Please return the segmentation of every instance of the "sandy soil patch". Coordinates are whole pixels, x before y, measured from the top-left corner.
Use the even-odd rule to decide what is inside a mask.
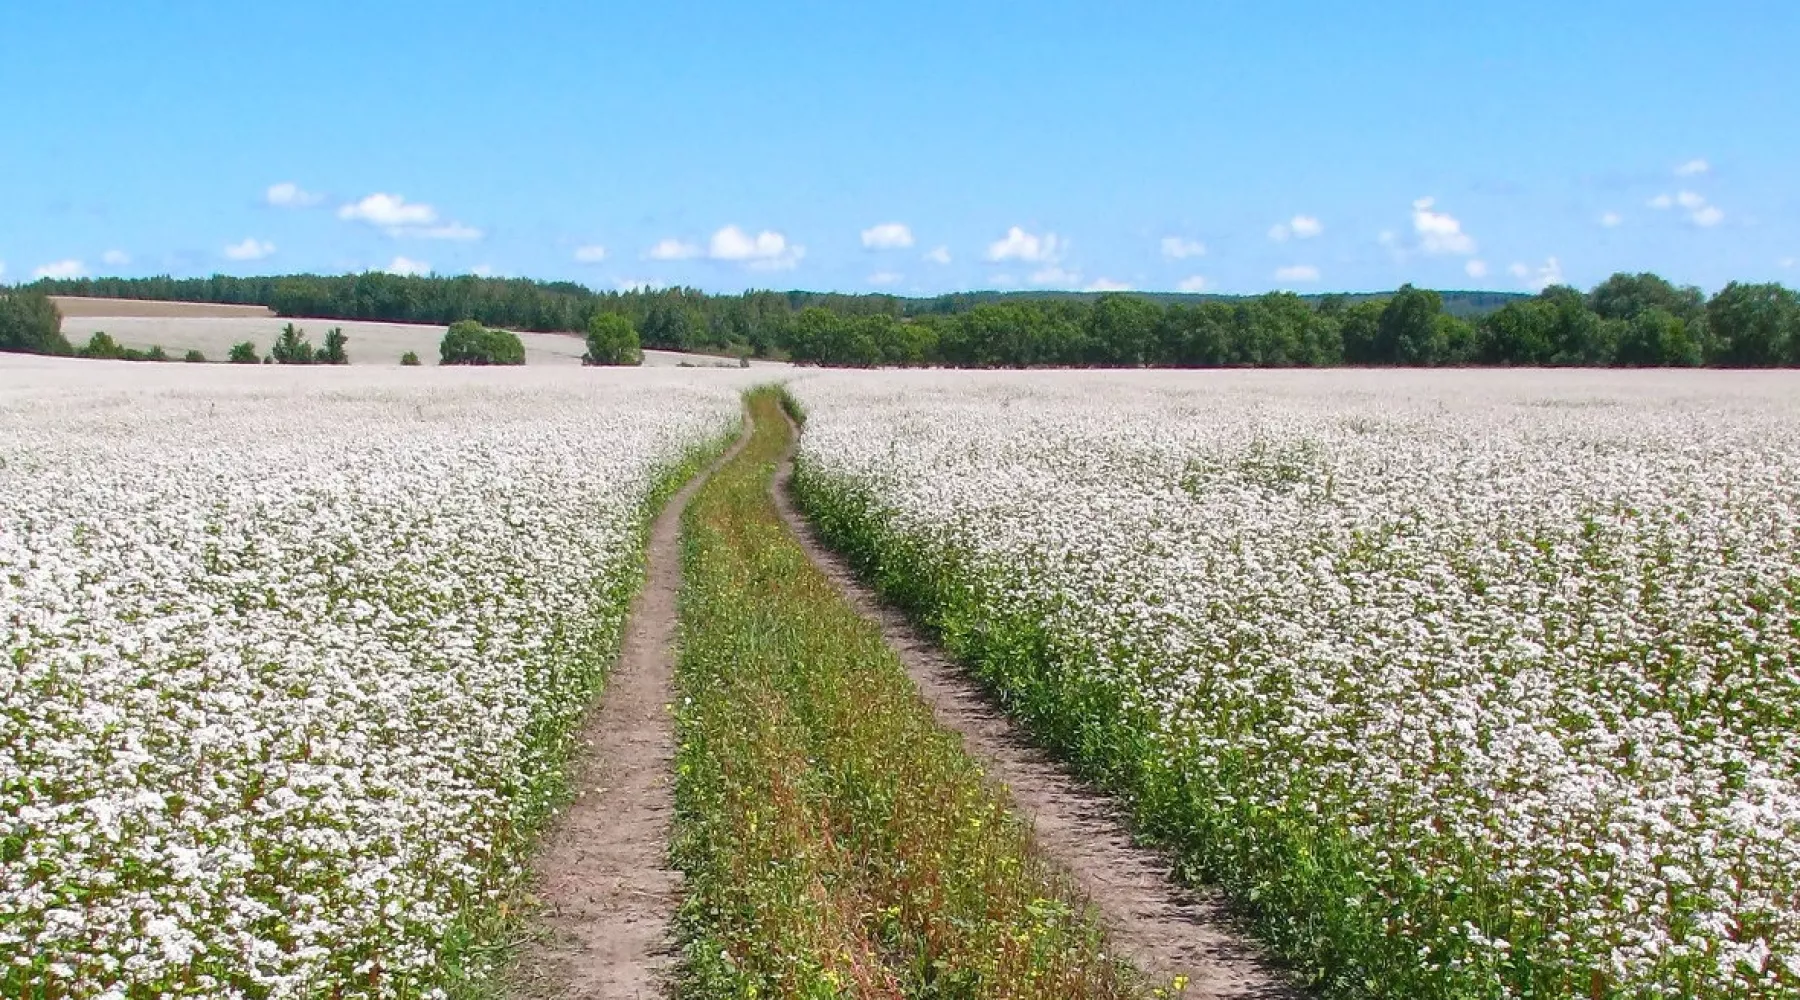
[[[268,317],[275,315],[267,307],[256,305],[240,305],[63,296],[51,296],[64,318],[79,317]]]

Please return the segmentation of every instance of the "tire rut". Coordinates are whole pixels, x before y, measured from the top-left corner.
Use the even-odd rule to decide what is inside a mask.
[[[1259,948],[1233,929],[1227,909],[1219,899],[1187,889],[1172,880],[1173,865],[1167,853],[1135,844],[1123,815],[1111,798],[1083,784],[1028,741],[974,682],[901,614],[867,589],[840,556],[821,543],[791,499],[792,457],[800,432],[789,419],[793,437],[771,487],[785,522],[810,558],[860,613],[878,624],[940,724],[963,735],[965,747],[1010,794],[1017,810],[1032,823],[1037,847],[1075,880],[1097,909],[1115,948],[1155,981],[1166,983],[1178,976],[1187,977],[1184,997],[1298,1000],[1309,995],[1263,956]]]
[[[541,910],[534,920],[536,935],[522,950],[505,980],[511,996],[533,1000],[647,1000],[665,995],[673,954],[669,930],[678,899],[680,875],[667,864],[673,805],[673,762],[676,746],[671,706],[681,578],[680,523],[687,504],[699,487],[750,440],[751,418],[746,409],[742,433],[724,454],[688,481],[665,504],[652,523],[646,546],[645,580],[629,614],[618,662],[609,676],[600,703],[585,721],[572,781],[577,797],[556,821],[534,864]]]

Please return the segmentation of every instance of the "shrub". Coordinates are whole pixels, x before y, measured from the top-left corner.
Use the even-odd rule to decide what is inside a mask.
[[[628,318],[618,313],[598,313],[589,321],[586,336],[587,350],[582,359],[584,365],[608,366],[639,365],[643,362],[638,333]]]
[[[516,335],[508,331],[488,329],[473,320],[463,320],[450,325],[440,344],[440,365],[521,365],[525,363],[523,344]]]
[[[252,341],[246,341],[233,345],[229,352],[228,359],[231,363],[244,364],[257,364],[262,361]]]
[[[422,363],[417,353],[412,351],[403,352],[399,362],[403,366],[418,366]]]
[[[152,345],[150,349],[144,353],[143,360],[155,362],[166,362],[170,360],[168,355],[162,346],[158,345]]]
[[[347,365],[349,361],[345,348],[348,339],[340,327],[334,327],[327,332],[323,349],[319,351],[315,357],[316,364]]]
[[[188,363],[206,363],[207,359],[202,351],[195,349],[190,349],[185,354],[183,360]]]
[[[71,346],[61,331],[62,318],[54,303],[43,293],[29,291],[0,292],[0,351],[55,355],[67,355],[73,353]]]
[[[288,322],[271,348],[271,356],[276,363],[305,365],[315,363],[315,352],[313,346],[304,337],[304,330]]]
[[[123,359],[126,351],[104,331],[95,331],[88,342],[77,352],[80,357],[98,359]]]

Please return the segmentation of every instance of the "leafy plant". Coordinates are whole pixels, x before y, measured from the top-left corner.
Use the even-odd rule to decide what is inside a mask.
[[[229,351],[228,359],[230,363],[241,364],[260,364],[262,360],[253,342],[245,341],[233,345]]]
[[[418,354],[413,351],[406,351],[401,355],[400,362],[401,366],[419,366],[421,362]]]
[[[523,344],[516,335],[508,331],[489,329],[472,320],[462,320],[451,325],[440,342],[440,365],[523,365],[525,361]]]

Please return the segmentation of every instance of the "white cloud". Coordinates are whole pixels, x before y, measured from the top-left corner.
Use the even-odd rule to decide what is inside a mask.
[[[1795,267],[1797,263],[1797,259],[1793,257],[1787,257],[1782,259],[1778,262],[1780,267],[1784,269],[1791,269]],[[0,261],[0,275],[4,275],[4,264]]]
[[[1395,247],[1398,243],[1398,234],[1391,230],[1383,230],[1378,234],[1377,241],[1379,245],[1390,248]]]
[[[4,261],[0,261],[0,278],[4,278],[6,271],[6,265]]]
[[[582,263],[596,263],[606,260],[607,252],[605,246],[594,244],[577,247],[573,254],[573,260]]]
[[[1166,258],[1179,260],[1202,256],[1207,253],[1207,248],[1203,242],[1172,236],[1162,238],[1160,245],[1162,254]]]
[[[35,279],[69,279],[85,277],[87,273],[85,265],[82,261],[75,259],[65,259],[40,266],[34,270],[33,274]]]
[[[1296,265],[1278,268],[1274,275],[1275,280],[1286,283],[1314,283],[1320,280],[1321,276],[1320,270],[1316,267],[1311,265]]]
[[[1686,162],[1676,167],[1674,172],[1676,176],[1687,177],[1707,174],[1711,169],[1708,161],[1702,158],[1698,158]]]
[[[1623,218],[1618,213],[1609,211],[1602,214],[1599,218],[1599,223],[1602,227],[1609,228],[1618,228],[1623,222]]]
[[[1429,255],[1452,255],[1469,256],[1477,252],[1477,244],[1473,238],[1462,230],[1461,222],[1449,214],[1434,211],[1435,199],[1426,196],[1413,202],[1413,226],[1420,240],[1420,250]]]
[[[952,257],[946,246],[939,246],[923,255],[922,259],[928,262],[940,265],[947,265],[951,263]]]
[[[454,221],[439,224],[439,213],[432,205],[409,202],[403,196],[377,192],[354,203],[341,206],[338,211],[339,218],[348,221],[359,221],[382,229],[390,236],[456,241],[475,241],[484,238],[483,230]]]
[[[1212,288],[1212,281],[1204,276],[1194,275],[1183,279],[1178,283],[1177,287],[1179,291],[1196,293],[1207,291]]]
[[[868,276],[867,281],[870,285],[883,286],[895,284],[903,280],[903,275],[899,273],[888,271],[874,273]]]
[[[868,249],[885,250],[911,248],[914,244],[914,237],[909,227],[901,223],[894,222],[878,224],[861,232],[862,245]]]
[[[1686,211],[1689,223],[1701,228],[1710,228],[1718,225],[1724,221],[1725,215],[1721,209],[1709,203],[1704,196],[1696,192],[1684,190],[1672,195],[1665,193],[1657,196],[1648,203],[1650,207],[1660,210],[1666,210],[1677,207]]]
[[[700,256],[701,251],[698,246],[671,237],[658,242],[645,253],[646,258],[654,260],[686,260]]]
[[[1290,239],[1312,239],[1322,234],[1323,226],[1319,218],[1303,215],[1297,215],[1288,221],[1276,224],[1268,232],[1269,238],[1276,242],[1286,242]]]
[[[1080,278],[1079,271],[1066,270],[1056,264],[1051,264],[1032,273],[1029,280],[1034,284],[1045,285],[1072,286],[1079,282]]]
[[[1533,291],[1542,291],[1548,287],[1565,283],[1559,259],[1553,256],[1546,259],[1544,264],[1535,268],[1525,264],[1516,262],[1509,266],[1509,273]]]
[[[469,268],[469,274],[477,277],[486,278],[494,276],[494,269],[491,265],[483,264],[479,264]]]
[[[130,255],[117,249],[109,249],[102,254],[101,260],[107,267],[122,267],[128,265],[131,261]]]
[[[1099,277],[1087,285],[1085,290],[1095,292],[1118,292],[1131,291],[1133,287],[1127,283],[1117,281],[1103,277]]]
[[[1489,273],[1489,266],[1485,261],[1478,259],[1471,259],[1465,263],[1464,271],[1469,277],[1479,279],[1487,277]]]
[[[990,284],[997,288],[1006,288],[1015,287],[1018,283],[1017,278],[1011,274],[1006,273],[992,275],[990,278]]]
[[[223,251],[225,257],[234,261],[253,261],[265,259],[275,253],[276,247],[272,242],[260,241],[252,237],[246,239],[239,243],[227,245]]]
[[[339,218],[350,221],[360,221],[386,228],[431,226],[437,222],[438,214],[432,205],[408,202],[403,196],[384,193],[373,193],[354,203],[341,206],[338,212]]]
[[[805,247],[789,244],[782,233],[764,229],[753,236],[734,225],[727,225],[712,235],[707,255],[714,260],[740,263],[753,270],[780,270],[793,268],[805,254]]]
[[[619,279],[614,282],[616,288],[620,291],[656,291],[669,287],[666,282],[649,279]]]
[[[1066,245],[1055,233],[1047,233],[1041,236],[1024,231],[1021,227],[1012,226],[1003,238],[989,245],[986,256],[989,261],[1017,260],[1032,263],[1053,263],[1059,260]]]
[[[323,199],[322,195],[306,191],[293,182],[281,182],[272,185],[266,190],[264,199],[267,205],[278,207],[307,207],[319,204]]]
[[[410,276],[427,275],[431,273],[430,264],[397,255],[385,269],[389,273],[397,275],[406,275]]]

